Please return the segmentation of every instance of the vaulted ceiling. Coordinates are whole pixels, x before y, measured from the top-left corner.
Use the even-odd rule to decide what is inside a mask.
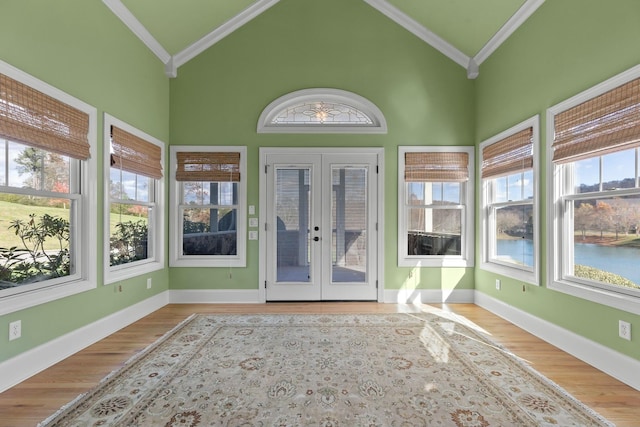
[[[466,69],[469,79],[477,77],[480,66],[545,0],[361,0],[400,25]],[[140,38],[163,63],[168,76],[175,77],[179,67],[279,2],[280,0],[157,0],[150,1],[134,0],[102,0],[106,5]]]

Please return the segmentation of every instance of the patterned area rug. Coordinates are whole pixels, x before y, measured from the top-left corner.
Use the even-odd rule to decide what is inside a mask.
[[[79,397],[40,425],[45,426],[275,426],[362,427],[385,426],[447,426],[470,427],[507,426],[612,426],[607,421],[527,366],[503,348],[488,340],[485,334],[451,314],[421,313],[415,314],[330,315],[194,315],[101,382],[95,389]]]

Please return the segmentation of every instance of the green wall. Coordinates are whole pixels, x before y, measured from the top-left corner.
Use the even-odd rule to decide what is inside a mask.
[[[168,289],[168,269],[103,287],[102,272],[103,241],[102,230],[103,189],[102,114],[106,112],[168,143],[169,129],[169,79],[164,75],[162,64],[116,17],[101,1],[71,0],[21,0],[17,1],[3,1],[0,10],[2,21],[0,28],[0,59],[9,64],[96,107],[98,111],[98,232],[95,240],[98,250],[98,281],[96,289],[20,311],[0,316],[0,362]],[[22,320],[22,338],[8,342],[8,322]],[[146,289],[146,277],[152,277],[154,286],[150,291]],[[121,284],[123,292],[115,292]]]
[[[258,147],[385,147],[385,225],[383,238],[385,243],[385,289],[415,288],[424,289],[473,289],[473,269],[423,269],[409,278],[412,268],[397,268],[397,146],[402,145],[474,145],[474,82],[467,79],[465,70],[360,0],[284,0],[180,68],[176,79],[171,80],[171,145],[246,145],[248,149],[248,204],[258,205],[259,162]],[[271,101],[292,91],[313,87],[336,88],[354,92],[370,100],[381,109],[387,120],[388,135],[325,135],[256,134],[258,116]],[[171,289],[258,289],[258,241],[248,241],[247,268],[235,268],[231,280],[227,269],[189,268],[170,268]]]
[[[545,2],[480,68],[480,75],[476,83],[476,105],[477,143],[494,135],[536,114],[541,117],[540,190],[540,239],[542,251],[541,287],[527,285],[522,292],[522,283],[476,268],[475,277],[476,289],[520,309],[635,358],[640,359],[639,339],[635,338],[630,343],[617,337],[618,319],[629,321],[636,325],[640,324],[639,316],[573,297],[547,288],[547,272],[546,169],[546,109],[611,77],[640,63],[640,51],[637,44],[640,39],[640,3],[636,0],[617,0],[604,2],[600,0],[564,0]],[[502,291],[495,291],[495,278],[502,278]]]
[[[477,289],[493,297],[640,360],[637,338],[630,343],[616,338],[618,318],[640,325],[640,317],[546,289],[546,252],[542,258],[542,287],[528,286],[523,294],[521,283],[477,269],[397,268],[397,146],[402,145],[473,145],[533,115],[540,113],[544,130],[545,109],[640,62],[640,54],[634,41],[640,40],[640,3],[636,0],[549,0],[481,66],[479,79],[467,80],[465,70],[360,0],[284,0],[180,68],[176,80],[164,77],[162,64],[100,1],[72,0],[23,0],[2,2],[3,23],[0,27],[0,59],[98,108],[98,135],[102,134],[102,115],[105,111],[172,145],[244,145],[248,147],[248,204],[258,205],[258,147],[294,147],[369,146],[385,148],[385,285],[387,289]],[[258,242],[248,241],[247,268],[235,268],[231,279],[227,268],[170,268],[119,283],[124,288],[121,294],[114,285],[104,286],[99,269],[97,289],[0,317],[0,362],[170,288],[197,289],[258,289]],[[384,135],[280,135],[255,133],[258,116],[268,103],[286,93],[310,87],[331,87],[355,92],[374,102],[384,112],[390,132]],[[546,246],[545,174],[541,178],[541,243]],[[18,318],[23,321],[23,338],[8,342],[8,323]],[[102,138],[98,142],[98,176],[102,176]],[[493,284],[497,276],[503,280],[502,292],[495,291]],[[103,184],[99,183],[98,210],[102,211]],[[98,257],[102,259],[102,232],[97,237]],[[154,287],[146,291],[146,277],[153,277]],[[542,131],[542,166],[544,171],[545,139]],[[102,231],[102,214],[97,223]]]

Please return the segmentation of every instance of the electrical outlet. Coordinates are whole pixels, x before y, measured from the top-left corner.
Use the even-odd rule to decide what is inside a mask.
[[[152,285],[152,278],[147,278],[147,289],[151,289]]]
[[[500,279],[496,279],[495,284],[496,290],[501,290],[501,283]]]
[[[619,337],[630,341],[631,339],[631,324],[622,320],[619,320]]]
[[[11,341],[17,339],[21,337],[21,320],[16,320],[18,321],[11,322],[9,325],[9,341]]]

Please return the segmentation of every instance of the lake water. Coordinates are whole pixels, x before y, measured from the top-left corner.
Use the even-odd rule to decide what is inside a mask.
[[[640,249],[636,248],[609,246],[605,246],[593,244],[583,244],[577,243],[575,246],[575,263],[589,266],[614,273],[640,284]],[[529,266],[533,266],[533,241],[525,239],[520,239],[516,240],[498,240],[497,245],[497,251],[500,256],[509,256],[518,262],[522,262]]]

